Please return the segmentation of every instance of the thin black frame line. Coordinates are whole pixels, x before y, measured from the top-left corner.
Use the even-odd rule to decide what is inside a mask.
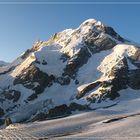
[[[2,4],[5,5],[7,4],[8,5],[140,5],[140,2],[106,2],[108,1],[104,2],[18,2],[12,1],[14,2],[0,2],[1,6]]]

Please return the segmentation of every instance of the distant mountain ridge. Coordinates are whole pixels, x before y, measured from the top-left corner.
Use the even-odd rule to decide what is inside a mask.
[[[9,63],[2,61],[0,61],[0,67],[3,66],[7,65]]]

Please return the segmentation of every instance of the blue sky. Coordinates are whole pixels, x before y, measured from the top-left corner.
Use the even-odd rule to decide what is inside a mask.
[[[119,5],[114,4],[106,5],[102,4],[98,5],[94,4],[89,4],[81,5],[83,4],[71,5],[65,4],[61,5],[55,4],[50,5],[48,4],[35,4],[37,5],[31,4],[4,4],[0,3],[0,60],[11,61],[21,54],[22,52],[31,47],[34,41],[39,39],[42,40],[47,40],[50,36],[56,32],[58,32],[67,28],[75,28],[79,26],[83,21],[89,18],[94,18],[101,21],[106,24],[112,26],[119,34],[136,42],[140,42],[140,4],[122,4],[124,5],[118,4]],[[9,0],[2,0],[5,1],[11,1]],[[41,0],[44,1],[46,0]],[[50,1],[52,0],[47,0]],[[90,1],[92,0],[87,0]],[[107,0],[110,1],[112,0]]]

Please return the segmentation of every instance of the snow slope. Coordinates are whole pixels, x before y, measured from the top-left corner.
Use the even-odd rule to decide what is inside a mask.
[[[54,120],[49,120],[41,122],[37,122],[25,124],[19,124],[11,125],[9,126],[5,129],[0,130],[0,136],[4,138],[23,139],[35,139],[35,140],[40,138],[57,139],[74,139],[72,140],[81,139],[101,139],[106,140],[111,139],[115,140],[116,139],[124,139],[129,140],[134,139],[139,139],[140,135],[140,128],[139,124],[140,112],[139,106],[140,100],[140,95],[138,95],[139,91],[128,89],[126,93],[124,90],[120,91],[123,94],[129,94],[128,95],[126,100],[126,95],[123,95],[121,101],[115,100],[114,103],[116,102],[117,103],[109,107],[109,106],[88,112],[82,112],[68,117],[56,119]],[[134,95],[132,96],[131,92],[132,93],[133,91]]]

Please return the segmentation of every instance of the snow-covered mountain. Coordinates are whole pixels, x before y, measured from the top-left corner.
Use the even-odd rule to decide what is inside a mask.
[[[76,29],[68,29],[58,33],[56,33],[47,41],[38,41],[34,43],[31,49],[29,49],[20,56],[13,62],[5,66],[0,68],[0,114],[2,122],[9,117],[13,123],[17,122],[41,120],[61,116],[69,115],[76,111],[90,110],[102,107],[110,106],[113,104],[124,100],[122,91],[130,94],[133,98],[133,91],[137,90],[139,93],[140,85],[140,50],[139,45],[127,40],[119,35],[113,28],[93,19],[89,19],[84,22]],[[125,94],[127,99],[127,94]]]

